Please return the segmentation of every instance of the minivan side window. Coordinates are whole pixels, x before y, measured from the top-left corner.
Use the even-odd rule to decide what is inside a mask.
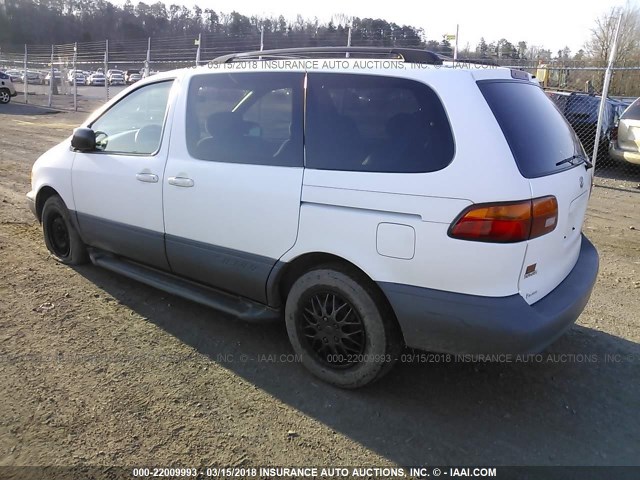
[[[186,116],[186,141],[189,154],[197,159],[221,162],[281,166],[303,166],[303,96],[304,74],[281,72],[248,72],[244,73],[219,73],[193,76],[189,86]]]
[[[425,84],[412,80],[380,76],[349,74],[311,73],[308,80],[307,105],[307,121],[305,133],[306,168],[354,171],[408,173],[431,172],[443,169],[452,161],[454,154],[454,144],[453,135],[443,105],[433,90]]]
[[[170,90],[173,84],[173,79],[144,86],[132,92],[114,105],[90,125],[96,134],[96,146],[98,150],[106,153],[148,155],[155,154],[160,146]]]

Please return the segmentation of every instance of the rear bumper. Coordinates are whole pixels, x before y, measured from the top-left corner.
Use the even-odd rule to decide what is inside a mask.
[[[596,280],[599,266],[598,253],[589,240],[583,236],[579,258],[574,268],[558,287],[538,302],[530,306],[519,294],[506,297],[485,297],[440,291],[412,286],[388,283],[379,283],[394,309],[405,339],[407,346],[430,351],[466,354],[495,353],[537,353],[553,342],[571,326],[585,308]]]
[[[636,164],[640,164],[640,152],[629,151],[618,148],[618,144],[612,144],[609,151],[610,156],[615,159],[625,161]]]

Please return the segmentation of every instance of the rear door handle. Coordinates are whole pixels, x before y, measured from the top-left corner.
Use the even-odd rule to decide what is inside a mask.
[[[191,178],[183,177],[169,177],[167,182],[171,185],[182,187],[192,187],[194,186],[194,182]]]
[[[139,181],[149,183],[157,183],[158,181],[158,176],[154,174],[146,172],[141,172],[136,174],[136,179]]]

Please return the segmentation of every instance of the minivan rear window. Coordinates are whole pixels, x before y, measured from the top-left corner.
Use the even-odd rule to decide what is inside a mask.
[[[521,174],[528,179],[548,175],[572,168],[571,163],[555,164],[575,155],[583,155],[583,149],[572,128],[560,112],[539,86],[527,82],[504,80],[478,81],[479,87],[501,128],[509,145]]]

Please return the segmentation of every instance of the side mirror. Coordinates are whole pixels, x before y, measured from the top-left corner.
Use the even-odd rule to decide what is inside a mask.
[[[95,133],[92,129],[88,128],[76,128],[74,131],[73,136],[71,141],[71,145],[74,149],[83,152],[95,151],[96,147],[96,142]]]

